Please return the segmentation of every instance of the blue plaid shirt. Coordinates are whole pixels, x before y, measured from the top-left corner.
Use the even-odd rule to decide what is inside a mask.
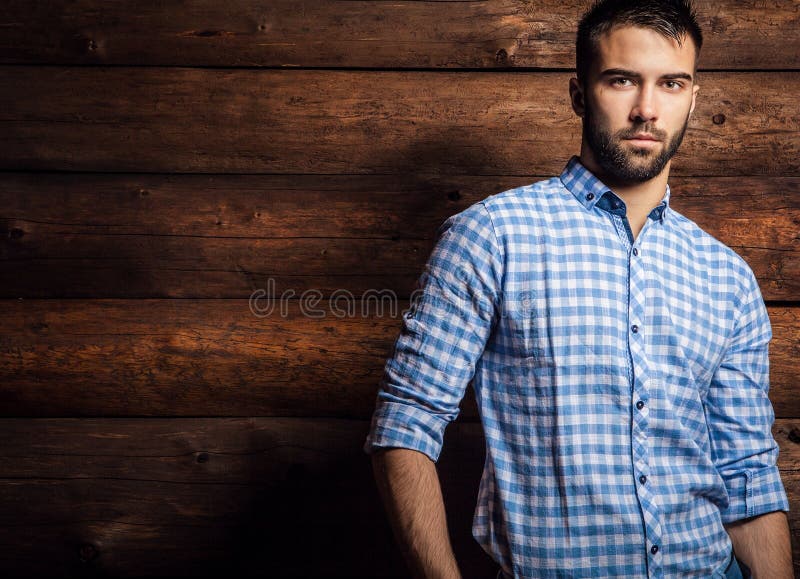
[[[467,384],[472,380],[486,441],[486,456],[473,523],[473,536],[509,576],[520,577],[723,577],[733,548],[722,524],[789,507],[776,463],[779,449],[770,431],[775,415],[768,397],[768,343],[772,334],[764,302],[751,269],[740,257],[669,206],[669,188],[635,240],[629,227],[624,203],[573,156],[559,177],[495,194],[448,218],[441,227],[384,372],[365,452],[388,446],[415,449],[438,461],[445,426],[457,416]]]

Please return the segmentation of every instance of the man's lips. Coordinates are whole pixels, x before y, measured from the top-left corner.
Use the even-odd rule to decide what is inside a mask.
[[[648,141],[659,141],[659,139],[658,139],[652,135],[646,134],[637,134],[631,137],[625,139],[627,140]]]
[[[625,139],[633,145],[637,147],[650,148],[654,148],[660,140],[656,138],[652,135],[646,134],[638,134],[631,137]]]

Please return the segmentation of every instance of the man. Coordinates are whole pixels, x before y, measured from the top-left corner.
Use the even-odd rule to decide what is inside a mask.
[[[582,18],[577,40],[577,76],[569,84],[572,107],[584,124],[580,156],[571,159],[559,177],[492,195],[444,221],[419,283],[419,298],[406,316],[392,356],[387,362],[365,450],[373,455],[376,477],[396,534],[416,576],[459,577],[459,570],[450,546],[436,467],[445,426],[457,416],[459,403],[471,378],[486,439],[486,458],[472,534],[509,577],[741,577],[739,562],[757,577],[792,578],[787,499],[776,465],[778,447],[770,432],[775,414],[768,398],[768,344],[772,331],[753,272],[741,258],[670,207],[668,180],[671,159],[681,142],[698,93],[695,68],[703,39],[691,6],[682,0],[604,0]]]

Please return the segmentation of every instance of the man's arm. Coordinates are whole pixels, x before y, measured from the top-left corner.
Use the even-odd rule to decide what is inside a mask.
[[[486,205],[478,203],[446,220],[437,231],[437,240],[417,285],[409,310],[403,317],[400,333],[384,369],[368,436],[363,449],[374,457],[376,479],[395,532],[415,574],[428,577],[460,577],[449,541],[440,487],[435,465],[442,449],[444,429],[459,415],[459,405],[486,347],[502,306],[503,255]]]
[[[452,549],[448,533],[445,511],[438,476],[434,462],[422,452],[401,448],[390,448],[377,451],[371,456],[376,482],[396,538],[401,547],[405,558],[415,577],[426,578],[444,578],[453,579],[461,577]]]
[[[727,350],[713,376],[704,403],[714,462],[725,483],[729,501],[721,513],[722,522],[731,538],[737,558],[752,571],[755,577],[780,578],[793,576],[788,524],[785,512],[789,510],[789,503],[777,464],[779,446],[772,434],[775,415],[769,396],[769,368],[768,345],[772,335],[768,314],[754,275],[747,267],[746,274],[735,301],[734,328]]]
[[[726,530],[731,538],[737,559],[749,567],[752,577],[757,578],[793,579],[791,543],[787,515],[782,511],[776,511],[725,525]]]

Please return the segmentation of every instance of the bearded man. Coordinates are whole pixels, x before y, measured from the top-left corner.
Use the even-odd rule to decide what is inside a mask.
[[[570,159],[560,176],[490,196],[444,221],[383,375],[365,451],[372,454],[376,478],[397,537],[416,576],[460,577],[451,547],[435,463],[441,450],[443,430],[455,418],[468,381],[472,382],[487,444],[472,534],[499,566],[498,577],[742,577],[742,570],[767,578],[792,578],[787,496],[776,465],[778,447],[771,433],[775,413],[768,397],[769,319],[754,274],[742,258],[670,207],[670,161],[680,146],[699,91],[695,72],[703,35],[688,1],[607,0],[598,3],[581,19],[576,40],[577,74],[568,84],[572,107],[583,123],[581,154]]]

